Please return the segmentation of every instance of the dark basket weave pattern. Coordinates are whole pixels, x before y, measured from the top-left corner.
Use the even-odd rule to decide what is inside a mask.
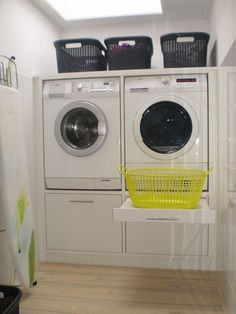
[[[142,69],[151,67],[151,59],[153,51],[152,39],[146,36],[136,36],[132,37],[118,37],[108,38],[104,40],[107,50],[107,57],[109,70],[130,69]],[[133,44],[129,44],[129,41],[133,42]]]
[[[161,36],[161,46],[163,54],[164,62],[164,68],[177,67],[197,67],[206,66],[207,56],[207,48],[209,40],[209,34],[205,33],[173,33]],[[192,41],[180,42],[179,43],[178,38],[183,38],[186,37],[191,37],[195,40]]]
[[[0,300],[0,313],[3,314],[19,314],[19,304],[22,294],[21,290],[15,287],[8,286],[4,286],[0,285],[0,291],[1,295]],[[3,298],[2,296],[3,294]]]
[[[101,71],[106,70],[107,66],[106,57],[106,51],[102,44],[98,40],[94,39],[84,38],[86,39],[72,39],[60,40],[53,42],[56,49],[57,61],[58,69],[58,73],[71,72]],[[79,44],[81,47],[67,47],[68,44]]]

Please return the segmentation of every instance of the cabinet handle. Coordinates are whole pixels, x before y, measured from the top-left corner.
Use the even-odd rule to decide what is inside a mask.
[[[180,219],[175,217],[171,218],[160,218],[150,217],[146,217],[146,220],[153,221],[179,221]]]
[[[94,203],[94,201],[90,200],[71,200],[68,202],[75,203]]]

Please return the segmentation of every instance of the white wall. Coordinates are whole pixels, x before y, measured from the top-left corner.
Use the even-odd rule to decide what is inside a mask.
[[[149,36],[153,39],[154,53],[152,59],[152,68],[163,67],[163,58],[160,45],[160,36],[167,33],[172,32],[200,31],[207,32],[209,31],[209,24],[207,20],[187,20],[179,21],[173,20],[171,21],[148,21],[136,23],[135,22],[127,23],[111,23],[94,25],[82,25],[74,28],[66,29],[62,30],[62,38],[80,38],[87,37],[96,38],[104,44],[104,39],[108,37],[131,36],[140,36],[144,35]]]
[[[0,54],[10,56],[15,55],[19,72],[26,74],[30,76],[35,75],[39,75],[49,73],[54,73],[56,70],[56,64],[55,53],[53,45],[53,41],[59,37],[60,33],[59,29],[42,14],[30,1],[24,0],[0,0]]]
[[[233,44],[225,57],[223,62],[222,65],[225,66],[236,66],[236,38]]]
[[[236,0],[215,0],[213,3],[212,12],[210,20],[210,31],[212,39],[209,46],[210,50],[214,49],[213,53],[212,53],[214,61],[213,60],[212,65],[223,65],[224,60],[233,44],[236,38],[236,20],[235,16],[236,8]]]
[[[52,42],[60,37],[60,30],[50,21],[28,0],[0,0],[0,55],[15,56],[19,77],[19,89],[21,93],[25,135],[27,154],[29,165],[30,176],[33,206],[34,207],[35,194],[34,187],[35,178],[34,153],[33,149],[35,138],[33,133],[34,127],[33,120],[33,93],[32,76],[56,73],[56,59],[55,50]],[[0,253],[2,252],[0,247]]]
[[[56,59],[55,50],[52,42],[60,37],[60,30],[50,21],[28,0],[0,0],[0,55],[12,56],[16,56],[16,62],[19,75],[19,88],[23,101],[23,113],[25,122],[25,126],[26,141],[29,160],[31,167],[32,172],[33,170],[33,120],[33,101],[32,78],[34,76],[56,73]]]
[[[19,87],[23,100],[23,112],[25,119],[25,128],[27,139],[27,146],[30,157],[32,154],[33,141],[32,134],[29,130],[33,130],[33,106],[32,77],[35,76],[56,73],[56,59],[55,50],[52,42],[60,37],[60,30],[39,11],[30,1],[24,0],[0,0],[0,55],[15,56],[19,77]]]

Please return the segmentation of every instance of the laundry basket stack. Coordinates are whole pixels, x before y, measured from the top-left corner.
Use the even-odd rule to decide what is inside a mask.
[[[151,68],[151,60],[153,53],[153,44],[152,39],[148,36],[123,36],[119,37],[109,37],[104,40],[105,46],[98,40],[94,38],[78,38],[58,40],[53,43],[56,49],[58,73],[69,72],[102,71],[108,70],[146,69]],[[206,66],[207,56],[207,48],[210,36],[208,33],[200,32],[180,32],[166,34],[161,36],[160,40],[164,63],[164,68],[189,67],[201,67]]]
[[[58,70],[59,73],[72,72],[99,71],[108,70],[135,69],[151,68],[151,59],[153,52],[152,38],[145,36],[127,36],[125,37],[111,37],[104,40],[106,47],[106,49],[99,40],[92,38],[78,38],[58,40],[54,42],[54,44],[56,51]]]

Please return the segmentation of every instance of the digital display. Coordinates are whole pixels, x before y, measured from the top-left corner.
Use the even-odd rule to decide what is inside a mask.
[[[190,82],[188,83],[197,82],[197,79],[195,78],[179,78],[175,80],[177,81],[175,82],[180,83],[187,83]]]

